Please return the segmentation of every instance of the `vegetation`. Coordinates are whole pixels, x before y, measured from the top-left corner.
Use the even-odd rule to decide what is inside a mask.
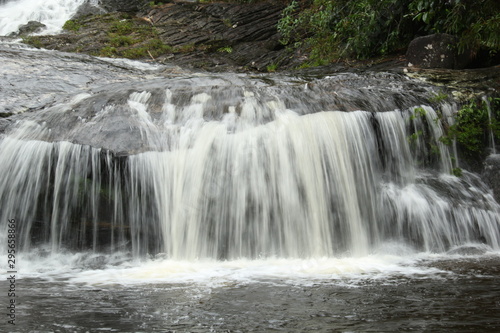
[[[273,63],[271,64],[269,64],[266,68],[268,73],[269,72],[275,72],[278,68],[278,64],[274,63]]]
[[[28,45],[30,45],[36,48],[41,48],[43,47],[42,42],[36,37],[38,36],[23,36],[22,38],[22,42]]]
[[[490,138],[492,133],[497,143],[500,138],[500,98],[490,98],[486,99],[471,99],[462,105],[455,118],[455,124],[449,127],[447,134],[439,139],[444,143],[450,145],[455,139],[461,150],[465,158],[472,160],[484,157],[490,144]]]
[[[318,65],[342,58],[355,58],[359,59],[389,54],[405,48],[415,36],[439,32],[449,33],[460,37],[460,51],[469,48],[475,50],[482,46],[487,47],[493,52],[500,51],[500,2],[496,0],[402,0],[294,0],[289,2],[277,27],[282,35],[282,43],[293,48],[301,47],[309,51],[310,65]]]
[[[71,32],[77,33],[83,28],[94,28],[96,31],[96,45],[100,45],[98,49],[91,49],[92,44],[86,45],[78,45],[75,50],[84,50],[94,55],[106,57],[121,57],[133,59],[146,58],[150,57],[154,58],[166,53],[173,53],[173,48],[167,45],[162,42],[156,29],[150,22],[136,18],[124,13],[112,13],[108,14],[100,15],[73,20],[68,20],[64,25],[64,29]],[[35,39],[28,42],[33,45]]]
[[[226,46],[222,47],[216,50],[219,52],[226,53],[232,53],[233,51],[233,50],[231,46]]]
[[[75,32],[79,30],[82,26],[78,21],[74,20],[69,20],[67,21],[66,21],[62,28],[65,30],[71,31],[75,31]]]

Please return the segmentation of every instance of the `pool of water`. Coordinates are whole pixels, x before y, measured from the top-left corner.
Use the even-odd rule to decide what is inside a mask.
[[[407,332],[498,332],[500,328],[500,255],[490,253],[481,255],[431,256],[408,259],[374,256],[356,259],[280,260],[187,263],[156,260],[140,263],[125,263],[57,271],[37,268],[16,281],[16,326],[3,322],[5,332],[271,332]],[[1,281],[0,290],[8,290],[7,282]]]

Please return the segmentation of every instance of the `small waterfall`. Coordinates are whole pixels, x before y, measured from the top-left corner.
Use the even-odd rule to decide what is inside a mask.
[[[47,243],[54,253],[64,248],[100,250],[130,249],[135,255],[159,253],[174,259],[299,258],[366,255],[385,242],[401,242],[421,251],[445,252],[452,247],[470,243],[484,243],[495,249],[500,247],[500,207],[478,177],[465,171],[461,178],[451,176],[453,151],[438,140],[444,134],[441,120],[445,121],[455,106],[446,104],[438,110],[426,104],[402,109],[379,109],[343,111],[319,110],[315,100],[292,87],[281,92],[272,87],[192,88],[178,83],[160,90],[157,82],[148,85],[155,88],[114,93],[108,102],[98,103],[89,96],[71,105],[57,107],[40,113],[40,120],[22,122],[0,144],[1,164],[0,199],[2,220],[18,219],[24,250]],[[116,154],[108,150],[75,143],[82,132],[105,139],[110,121],[129,122],[128,133],[139,147],[130,154]],[[66,139],[51,143],[68,124],[61,120],[75,118],[76,124]],[[338,96],[320,88],[319,79],[313,93],[334,98],[322,100],[323,106],[338,100]],[[364,96],[366,107],[381,104],[377,96]],[[57,120],[53,123],[43,116],[45,112]],[[85,119],[83,109],[94,112]],[[119,135],[114,141],[127,139]],[[332,83],[324,79],[326,88]]]
[[[488,115],[488,120],[489,124],[492,124],[492,120],[493,118],[492,114],[492,110],[490,101],[487,96],[482,96],[482,100],[486,107]],[[492,129],[490,127],[489,134],[489,142],[491,149],[491,154],[496,154],[495,135]]]
[[[46,25],[44,32],[47,34],[60,32],[65,22],[75,14],[79,6],[83,4],[86,0],[11,0],[0,4],[0,36],[5,36],[17,31],[20,25],[26,24],[30,21],[37,21]]]

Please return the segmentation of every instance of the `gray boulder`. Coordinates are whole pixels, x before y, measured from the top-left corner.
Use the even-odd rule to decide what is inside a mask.
[[[466,50],[460,54],[458,50],[458,38],[448,34],[435,34],[416,38],[410,43],[407,50],[406,57],[409,63],[408,66],[413,66],[421,68],[434,68],[457,69],[461,69],[466,68],[468,64],[472,61],[472,55],[470,51]]]
[[[46,26],[46,25],[40,22],[36,21],[29,21],[28,23],[23,25],[19,26],[18,32],[10,34],[11,37],[24,36],[40,32],[47,27]]]

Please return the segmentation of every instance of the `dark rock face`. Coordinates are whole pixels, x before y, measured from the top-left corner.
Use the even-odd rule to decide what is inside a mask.
[[[142,0],[99,0],[99,5],[107,11],[110,12],[116,11],[123,12],[136,12],[142,9],[148,1]]]
[[[483,181],[493,190],[494,196],[498,203],[500,200],[500,154],[494,154],[496,155],[491,155],[485,160],[484,164],[484,168],[482,176]]]
[[[106,13],[105,9],[99,6],[97,6],[93,4],[88,1],[87,1],[81,5],[73,16],[72,19],[76,19],[84,17],[90,15],[97,15]]]
[[[40,22],[36,21],[30,21],[26,24],[20,26],[18,32],[11,35],[16,36],[23,36],[35,33],[41,32],[46,26],[46,25]]]
[[[413,40],[408,47],[406,55],[408,62],[413,66],[424,68],[434,68],[457,69],[465,69],[472,59],[470,51],[466,51],[461,54],[458,52],[457,45],[458,39],[454,36],[446,34],[434,34],[428,36],[420,37]]]

